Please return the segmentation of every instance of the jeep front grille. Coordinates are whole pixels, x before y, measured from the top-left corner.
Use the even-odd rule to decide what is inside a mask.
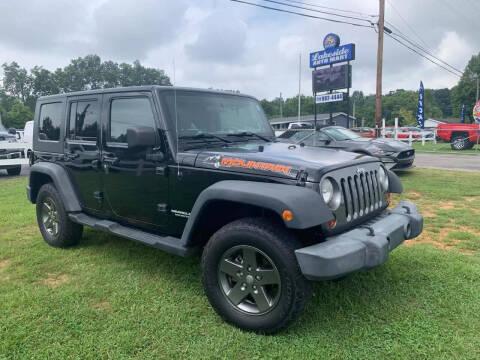
[[[340,179],[340,186],[342,194],[344,206],[345,218],[347,222],[358,218],[380,208],[382,201],[382,193],[378,178],[378,170],[372,170],[357,174]]]

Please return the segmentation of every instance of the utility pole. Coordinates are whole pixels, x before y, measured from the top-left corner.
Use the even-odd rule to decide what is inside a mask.
[[[281,120],[283,118],[283,114],[282,103],[283,102],[282,98],[282,94],[280,91],[280,100],[279,98],[280,104],[280,116]]]
[[[300,122],[301,110],[301,52],[299,55],[299,82],[298,99],[298,122]]]
[[[476,77],[476,100],[478,103],[479,97],[479,75],[477,72]]]
[[[378,138],[381,118],[382,116],[382,74],[383,52],[384,26],[385,6],[385,0],[379,0],[379,9],[378,32],[378,37],[377,60],[377,68],[376,91],[376,113],[375,115],[376,135]]]

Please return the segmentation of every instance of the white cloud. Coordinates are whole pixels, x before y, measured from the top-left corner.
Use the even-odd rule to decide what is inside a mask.
[[[342,43],[356,42],[356,59],[353,63],[353,89],[371,93],[375,91],[376,58],[377,36],[372,29],[358,28],[250,7],[223,0],[88,0],[50,0],[47,7],[41,0],[0,1],[0,63],[14,61],[28,68],[38,64],[52,70],[68,63],[70,59],[96,52],[105,60],[128,61],[139,59],[147,65],[166,70],[167,74],[172,75],[172,63],[175,58],[177,85],[236,89],[260,97],[274,98],[281,92],[286,96],[295,95],[298,90],[298,54],[302,53],[302,91],[308,95],[311,91],[311,70],[308,66],[308,52],[321,49],[322,37],[329,32],[339,33]],[[480,50],[480,42],[477,35],[480,25],[466,21],[436,0],[423,0],[415,2],[395,2],[395,7],[435,53],[446,61],[463,70],[471,56]],[[457,78],[402,47],[387,36],[385,40],[383,88],[385,92],[399,88],[417,89],[419,81],[423,80],[426,87],[450,87],[456,84]],[[373,14],[377,12],[377,2],[360,2],[356,0],[345,0],[340,2],[325,1],[325,5]],[[387,5],[386,19],[415,41],[421,41],[404,23],[391,6]],[[466,0],[458,0],[458,9],[468,9]]]

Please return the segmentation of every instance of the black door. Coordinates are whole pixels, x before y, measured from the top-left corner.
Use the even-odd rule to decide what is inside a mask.
[[[100,170],[99,166],[100,154],[99,148],[100,142],[100,127],[101,101],[102,95],[93,95],[69,98],[67,104],[67,117],[65,147],[65,165],[74,179],[81,198],[82,204],[87,212],[98,212],[102,210],[102,206],[101,191],[102,191]]]
[[[104,101],[103,127],[104,131],[102,159],[102,173],[105,199],[114,217],[141,227],[162,231],[168,220],[168,180],[163,170],[166,164],[165,153],[165,145],[162,134],[157,130],[160,119],[156,111],[151,93],[147,92],[136,93],[104,94]],[[127,128],[140,127],[150,127],[156,131],[156,145],[152,146],[129,148],[127,141]]]

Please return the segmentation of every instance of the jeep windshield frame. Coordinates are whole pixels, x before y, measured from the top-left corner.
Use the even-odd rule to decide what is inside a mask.
[[[197,144],[201,146],[222,144],[227,145],[234,142],[267,140],[274,141],[275,136],[259,102],[255,99],[248,96],[209,91],[178,89],[171,88],[158,91],[160,101],[172,142],[179,141],[179,147],[183,150],[186,146],[190,149]]]

